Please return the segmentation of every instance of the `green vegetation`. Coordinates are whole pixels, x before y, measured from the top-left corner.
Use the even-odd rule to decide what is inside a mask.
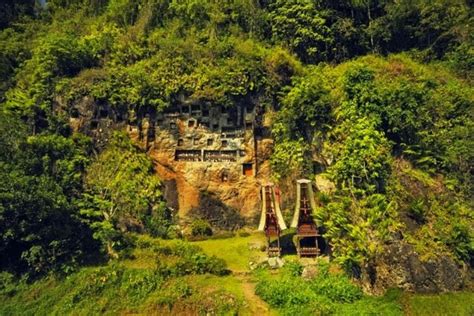
[[[243,272],[249,270],[249,262],[257,263],[263,259],[264,255],[260,250],[260,248],[265,242],[264,237],[259,234],[253,234],[249,236],[220,239],[211,239],[193,242],[196,245],[203,249],[203,251],[209,255],[213,255],[222,259],[226,262],[229,268],[233,271]]]
[[[252,315],[256,302],[243,291],[243,282],[255,283],[257,293],[281,314],[292,314],[375,315],[430,315],[442,315],[449,311],[457,315],[470,315],[473,309],[468,302],[472,301],[473,294],[466,292],[432,295],[411,294],[392,289],[380,297],[365,296],[336,266],[320,261],[317,265],[315,278],[311,280],[302,279],[303,265],[290,259],[285,267],[277,272],[263,268],[255,270],[247,281],[236,275],[221,275],[227,271],[222,261],[208,254],[213,252],[235,264],[235,259],[224,254],[236,252],[235,257],[241,258],[244,251],[251,259],[263,254],[259,249],[249,250],[249,244],[262,242],[262,235],[254,234],[245,238],[237,237],[228,239],[200,241],[189,244],[174,240],[160,240],[145,236],[136,236],[135,247],[128,258],[116,261],[102,267],[84,267],[64,278],[50,276],[31,283],[18,280],[9,273],[0,273],[0,297],[3,303],[0,308],[1,315],[23,314],[27,315],[50,314],[88,314],[103,313],[107,314],[128,313],[147,314],[151,313],[170,314],[182,313],[201,314],[210,313]],[[168,272],[184,264],[190,269],[180,269],[178,274]],[[244,272],[248,265],[229,267]],[[203,246],[202,252],[195,245]],[[212,273],[201,274],[205,270]]]
[[[417,250],[428,258],[430,254],[443,253],[470,263],[473,253],[472,243],[468,247],[465,241],[473,239],[472,217],[467,210],[472,208],[472,177],[469,173],[472,157],[472,137],[466,134],[472,127],[473,90],[470,84],[438,66],[421,65],[405,54],[387,57],[367,56],[336,66],[318,66],[302,77],[295,80],[294,86],[282,99],[282,108],[276,115],[273,132],[277,142],[272,160],[273,169],[278,179],[313,174],[313,164],[322,166],[323,171],[336,185],[337,191],[320,197],[321,206],[316,215],[326,230],[325,236],[331,244],[337,260],[351,270],[365,267],[383,250],[384,244],[407,224],[406,216],[418,218],[416,231],[404,231],[407,241],[417,244]],[[459,238],[456,243],[447,240]]]
[[[101,313],[114,314],[121,312],[131,313],[136,312],[163,312],[175,310],[183,312],[207,312],[224,313],[237,312],[241,306],[240,298],[223,288],[212,288],[208,283],[206,293],[201,292],[206,286],[196,288],[196,276],[206,274],[203,278],[209,278],[208,274],[222,276],[228,272],[222,259],[207,256],[197,247],[181,242],[163,244],[150,238],[137,239],[137,249],[146,249],[148,255],[154,258],[155,266],[145,269],[130,267],[130,263],[119,261],[104,267],[84,268],[64,279],[49,277],[29,285],[23,282],[16,284],[10,274],[2,273],[0,279],[0,295],[4,303],[0,309],[1,314],[25,314],[29,315],[46,314],[67,314],[79,312],[84,315]]]
[[[134,147],[127,135],[115,134],[108,147],[88,166],[85,181],[85,191],[80,204],[81,208],[80,212],[94,232],[93,237],[101,241],[108,255],[112,257],[118,257],[117,251],[127,245],[120,231],[145,231],[154,236],[167,237],[172,221],[172,213],[165,208],[161,196],[159,179],[153,173],[153,167],[149,158]]]
[[[472,299],[472,293],[421,296],[392,291],[381,297],[366,296],[350,277],[367,276],[388,246],[399,241],[410,245],[422,261],[443,257],[467,271],[474,265],[474,215],[473,211],[474,119],[474,18],[471,0],[412,1],[248,0],[218,1],[178,0],[7,0],[0,3],[0,267],[0,314],[141,313],[195,313],[233,314],[247,311],[244,302],[253,299],[253,282],[229,275],[226,266],[237,273],[248,272],[249,262],[259,265],[261,236],[233,234],[246,223],[238,210],[229,208],[209,192],[202,192],[202,205],[190,212],[191,239],[230,237],[195,241],[203,250],[178,240],[187,227],[179,227],[175,212],[165,207],[161,182],[154,173],[153,161],[120,130],[126,122],[140,127],[145,120],[184,101],[203,103],[221,110],[252,104],[256,113],[254,133],[274,138],[270,161],[272,176],[277,183],[293,183],[296,178],[322,175],[333,182],[335,190],[318,193],[318,209],[315,216],[332,250],[331,266],[318,265],[318,275],[311,281],[301,279],[302,266],[291,262],[279,273],[258,268],[254,275],[257,293],[272,307],[285,314],[412,314],[473,313],[460,301]],[[111,123],[105,140],[90,130],[103,105],[108,107]],[[79,107],[91,104],[90,115],[80,127],[70,124]],[[330,274],[330,267],[340,264],[346,273]],[[430,310],[425,307],[439,300],[440,307]],[[239,281],[246,285],[247,293],[238,288]]]

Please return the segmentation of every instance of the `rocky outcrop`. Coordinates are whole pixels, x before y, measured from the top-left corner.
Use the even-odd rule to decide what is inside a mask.
[[[426,293],[436,293],[450,291],[460,290],[465,284],[467,276],[463,269],[459,266],[449,257],[442,255],[436,258],[423,261],[412,246],[402,241],[399,241],[387,246],[384,251],[375,261],[368,271],[370,282],[368,290],[375,293],[380,293],[389,288],[400,288],[407,291]]]
[[[184,102],[168,109],[166,113],[123,111],[111,108],[106,104],[100,104],[90,97],[86,96],[65,107],[63,100],[58,97],[56,101],[56,110],[66,112],[73,130],[82,132],[92,137],[98,149],[106,145],[114,130],[125,130],[135,142],[145,150],[154,161],[156,173],[163,183],[163,192],[169,207],[178,211],[180,218],[185,219],[191,210],[213,207],[208,201],[202,201],[203,193],[212,195],[213,199],[218,200],[216,211],[220,212],[224,209],[237,210],[243,217],[251,221],[259,211],[260,195],[260,184],[269,181],[269,158],[272,152],[273,142],[268,133],[254,133],[255,130],[263,131],[268,129],[263,125],[255,129],[255,105],[240,105],[227,109],[216,107],[206,104],[188,103]]]

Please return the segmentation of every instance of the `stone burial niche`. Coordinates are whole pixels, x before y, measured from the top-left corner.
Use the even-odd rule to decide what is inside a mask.
[[[279,257],[281,254],[280,238],[281,232],[287,228],[280,209],[279,192],[271,182],[261,187],[262,209],[258,230],[264,231],[267,239],[267,252],[269,257]]]
[[[255,175],[253,146],[251,144],[253,137],[253,130],[246,130],[246,124],[252,124],[253,106],[237,105],[229,108],[212,106],[207,103],[190,103],[173,106],[158,116],[159,123],[158,127],[168,131],[172,136],[172,145],[174,149],[174,161],[193,163],[201,162],[214,163],[235,163],[235,168],[231,168],[233,173],[246,177]]]

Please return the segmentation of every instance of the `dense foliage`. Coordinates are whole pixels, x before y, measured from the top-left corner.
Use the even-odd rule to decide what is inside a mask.
[[[266,270],[257,272],[258,282],[256,286],[256,293],[271,306],[275,308],[283,315],[337,315],[366,314],[401,315],[401,309],[397,301],[396,297],[392,298],[386,297],[375,298],[364,296],[360,288],[350,282],[348,278],[337,271],[332,271],[329,264],[322,262],[317,262],[317,274],[312,278],[306,279],[301,276],[303,268],[299,263],[289,261],[277,278],[270,276]]]
[[[418,245],[418,250],[428,257],[437,253],[451,254],[461,261],[472,262],[474,249],[463,241],[455,244],[448,241],[463,231],[461,239],[473,240],[472,217],[466,210],[472,208],[472,144],[474,92],[469,83],[452,75],[442,67],[421,65],[406,55],[393,55],[387,59],[373,56],[364,57],[335,67],[325,65],[310,69],[307,75],[295,80],[294,86],[282,99],[282,109],[277,113],[273,133],[277,142],[272,160],[273,169],[277,177],[311,176],[313,170],[324,171],[324,175],[335,183],[337,191],[320,196],[321,207],[317,215],[326,232],[337,260],[349,268],[364,266],[383,251],[384,244],[393,239],[397,232],[403,231],[405,239]],[[418,229],[411,231],[403,228],[416,216],[424,217],[417,220]],[[424,211],[433,215],[425,217]],[[423,190],[414,189],[425,185]]]
[[[202,293],[193,282],[193,277],[198,277],[205,273],[213,275],[222,275],[227,273],[225,263],[220,259],[207,256],[199,248],[182,243],[162,244],[150,239],[138,239],[137,244],[137,251],[145,249],[155,263],[148,269],[139,269],[127,266],[126,262],[115,262],[106,266],[84,268],[65,279],[61,279],[51,276],[30,285],[24,282],[16,282],[12,276],[4,272],[0,274],[0,296],[3,302],[0,310],[0,314],[24,314],[28,315],[39,314],[43,315],[52,313],[63,314],[70,314],[79,311],[88,314],[135,312],[146,310],[152,310],[158,313],[170,312],[175,305],[182,304],[189,313],[195,310],[200,313],[215,311],[221,313],[238,310],[240,303],[231,293],[209,289],[206,293]],[[38,292],[33,298],[27,299],[33,292]]]
[[[86,259],[88,254],[93,254],[97,247],[91,238],[90,230],[81,222],[76,202],[80,196],[82,184],[82,173],[88,160],[87,154],[90,141],[79,135],[68,137],[57,134],[43,134],[28,136],[27,129],[23,122],[8,115],[0,115],[0,235],[1,269],[22,273],[27,272],[33,275],[54,270],[67,272]]]
[[[147,232],[154,236],[166,237],[172,222],[172,214],[165,206],[161,196],[159,179],[153,173],[153,167],[149,158],[131,143],[127,135],[116,133],[107,148],[88,166],[83,195],[80,204],[81,214],[89,224],[94,233],[94,237],[102,242],[105,250],[111,257],[118,257],[117,251],[126,247],[127,243],[123,238],[122,233],[129,231]]]
[[[53,0],[45,1],[4,1],[0,6],[0,226],[1,269],[17,272],[44,273],[53,269],[66,271],[98,250],[97,241],[112,258],[128,244],[124,232],[132,230],[167,236],[174,220],[162,201],[159,181],[153,174],[152,162],[123,135],[116,136],[104,149],[79,133],[72,133],[67,121],[75,106],[87,97],[96,104],[108,104],[118,121],[139,122],[147,114],[160,112],[184,98],[226,108],[249,103],[257,105],[257,113],[273,118],[271,129],[275,142],[271,162],[274,178],[288,181],[321,173],[335,184],[335,191],[320,196],[318,218],[333,249],[334,258],[349,268],[363,267],[381,252],[385,244],[403,232],[404,240],[413,244],[424,257],[440,252],[461,262],[474,262],[472,202],[473,183],[473,103],[474,27],[471,1],[460,0],[412,1],[237,0],[233,1],[115,0]],[[260,128],[263,119],[258,115],[256,123]]]

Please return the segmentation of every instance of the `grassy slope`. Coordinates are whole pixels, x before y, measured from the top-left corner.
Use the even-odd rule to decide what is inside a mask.
[[[252,261],[257,262],[265,257],[265,254],[257,249],[249,249],[252,248],[258,248],[259,245],[265,245],[265,237],[261,234],[255,234],[245,237],[236,237],[225,239],[213,239],[193,242],[193,244],[197,245],[203,249],[205,253],[224,259],[231,270],[235,272],[244,272],[249,270],[249,262]]]
[[[227,261],[234,273],[228,276],[202,275],[189,275],[170,279],[145,295],[140,289],[150,284],[137,281],[144,274],[150,273],[156,266],[156,257],[151,250],[144,248],[135,249],[132,258],[122,261],[114,266],[85,268],[63,280],[50,278],[41,280],[31,285],[20,286],[8,294],[0,294],[0,315],[54,315],[73,314],[77,315],[106,314],[170,314],[197,313],[200,305],[213,304],[216,299],[231,302],[233,307],[221,313],[231,314],[236,312],[240,315],[268,315],[277,314],[253,292],[255,280],[248,270],[248,261],[263,257],[263,253],[254,246],[263,242],[263,237],[260,233],[245,237],[240,237],[192,242],[202,248],[205,253],[222,258]],[[340,304],[336,315],[401,315],[474,315],[470,302],[474,302],[474,293],[453,293],[438,295],[417,295],[393,291],[381,298],[366,297],[353,304]],[[113,271],[122,269],[125,273],[116,281],[110,282],[106,281],[113,277]],[[172,309],[166,308],[168,301]],[[165,241],[171,245],[175,241]]]

